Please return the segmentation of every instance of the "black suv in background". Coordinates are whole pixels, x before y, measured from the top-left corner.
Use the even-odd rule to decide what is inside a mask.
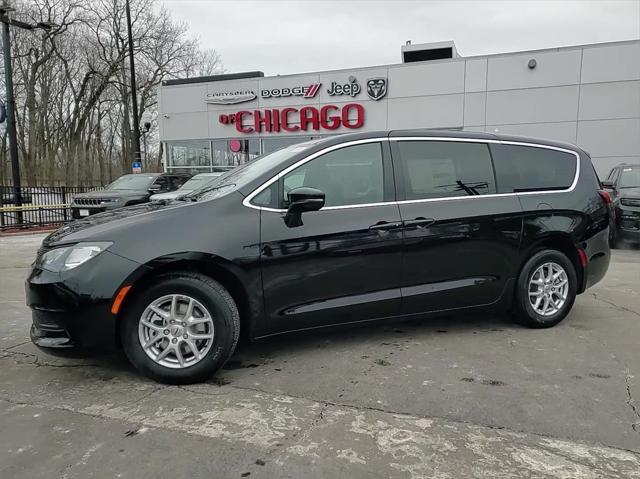
[[[97,215],[67,225],[45,238],[26,283],[28,305],[32,308],[32,341],[48,350],[90,350],[121,345],[130,361],[144,374],[162,382],[186,383],[205,379],[221,367],[234,351],[241,330],[254,339],[291,331],[396,318],[416,318],[469,310],[510,310],[520,322],[536,328],[552,327],[568,315],[577,295],[604,278],[610,259],[609,243],[610,197],[601,188],[587,153],[571,144],[486,134],[439,131],[391,131],[338,136],[289,146],[227,172],[214,184],[168,204],[154,202]]]
[[[615,227],[610,232],[612,248],[621,242],[640,244],[640,164],[636,165],[620,164],[612,169],[608,175],[606,180],[602,182],[603,187],[611,193],[614,210],[614,222]]]
[[[78,194],[74,196],[71,206],[72,217],[78,219],[109,210],[137,204],[149,202],[150,196],[154,194],[170,192],[178,189],[192,176],[187,173],[143,173],[139,174],[129,174],[121,176],[102,190]]]

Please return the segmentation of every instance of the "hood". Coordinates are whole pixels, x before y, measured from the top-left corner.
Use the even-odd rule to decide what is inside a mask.
[[[105,198],[107,199],[123,197],[140,196],[145,196],[150,194],[147,190],[98,190],[74,195],[74,198],[86,199],[90,199]]]
[[[618,190],[619,192],[619,197],[622,198],[627,198],[640,199],[640,187],[629,187],[627,188],[622,188]]]
[[[52,233],[43,240],[43,246],[48,247],[60,244],[88,241],[111,240],[111,235],[116,234],[119,230],[153,220],[168,213],[172,210],[196,203],[180,202],[158,202],[143,204],[111,210],[71,222]]]
[[[173,192],[161,193],[152,195],[150,198],[151,201],[164,200],[171,200],[176,198],[179,196],[185,195],[193,191],[189,189],[187,190],[180,190],[172,191]]]

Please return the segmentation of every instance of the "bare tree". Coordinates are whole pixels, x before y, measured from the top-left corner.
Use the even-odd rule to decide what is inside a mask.
[[[22,171],[28,184],[57,181],[72,184],[104,183],[129,170],[131,159],[131,107],[128,76],[128,43],[123,0],[23,0],[16,3],[16,9],[27,22],[53,22],[57,26],[48,31],[13,31],[12,60],[14,65],[18,142]],[[139,115],[156,126],[157,122],[157,87],[167,78],[207,75],[223,71],[221,60],[215,51],[201,48],[198,40],[189,35],[187,25],[174,21],[166,9],[158,7],[155,0],[131,0],[133,42],[138,83]],[[153,128],[148,138],[150,154],[158,160],[145,166],[157,168],[160,163],[157,129]],[[0,182],[7,177],[6,140],[4,134],[0,139]]]

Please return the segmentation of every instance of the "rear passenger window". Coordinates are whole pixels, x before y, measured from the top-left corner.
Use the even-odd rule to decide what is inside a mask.
[[[494,163],[499,191],[503,193],[548,190],[568,189],[573,182],[576,171],[576,156],[570,153],[544,148],[513,145],[497,145],[491,149],[494,153]]]
[[[398,148],[400,155],[400,165],[403,175],[406,200],[489,194],[496,192],[495,183],[490,154],[487,145],[482,143],[438,141],[398,141]]]

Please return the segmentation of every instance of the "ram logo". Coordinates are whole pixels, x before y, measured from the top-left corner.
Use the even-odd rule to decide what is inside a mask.
[[[376,78],[368,79],[366,85],[367,94],[372,100],[377,101],[381,99],[386,95],[387,91],[387,78]]]

